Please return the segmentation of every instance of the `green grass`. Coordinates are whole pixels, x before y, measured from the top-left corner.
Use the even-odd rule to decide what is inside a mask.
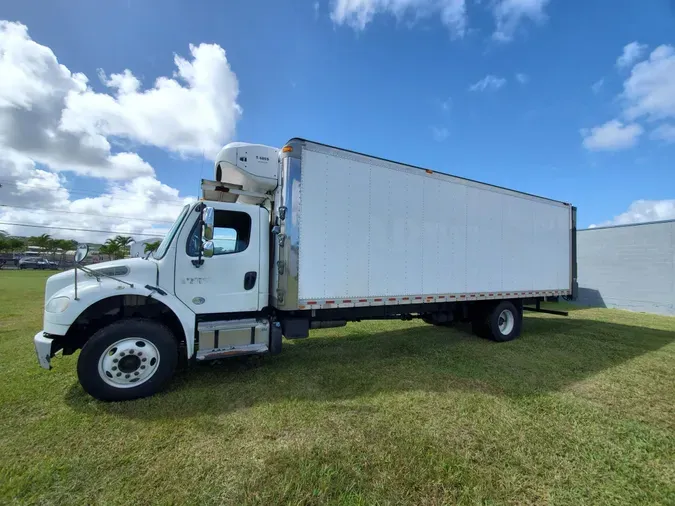
[[[436,328],[416,322],[363,323],[315,333],[308,339],[284,343],[284,352],[257,365],[235,361],[200,365],[177,376],[167,391],[150,399],[114,404],[99,403],[82,392],[75,375],[76,356],[55,358],[51,373],[37,367],[31,338],[41,327],[45,272],[0,272],[0,503],[61,504],[404,504],[675,504],[675,319],[606,309],[578,309],[567,318],[527,314],[523,336],[513,343],[496,344],[455,329]]]

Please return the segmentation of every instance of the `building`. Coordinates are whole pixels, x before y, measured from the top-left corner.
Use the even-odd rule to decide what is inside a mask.
[[[601,227],[577,231],[578,296],[577,303],[588,306],[615,308],[666,315],[675,316],[675,220],[611,227]]]

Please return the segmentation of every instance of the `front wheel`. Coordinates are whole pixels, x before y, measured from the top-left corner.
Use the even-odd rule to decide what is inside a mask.
[[[151,396],[162,389],[172,377],[176,368],[178,353],[177,343],[171,331],[163,325],[153,321],[141,319],[130,319],[116,322],[101,329],[92,336],[83,347],[79,357],[77,367],[78,379],[86,392],[97,399],[104,401],[117,401],[128,400]]]

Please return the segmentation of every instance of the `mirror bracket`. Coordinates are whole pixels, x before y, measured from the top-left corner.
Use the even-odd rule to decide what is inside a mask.
[[[197,260],[191,260],[194,267],[198,268],[204,264],[204,258],[208,258],[213,255],[213,251],[209,254],[205,254],[205,246],[213,239],[214,229],[214,209],[202,203],[199,216],[200,238],[200,246]]]

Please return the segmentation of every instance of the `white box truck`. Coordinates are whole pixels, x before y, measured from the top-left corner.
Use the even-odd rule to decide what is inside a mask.
[[[215,181],[202,181],[203,200],[185,206],[157,250],[148,258],[131,258],[85,267],[51,276],[46,283],[44,327],[34,338],[38,362],[47,369],[56,351],[70,354],[81,348],[77,368],[80,383],[89,394],[101,400],[124,400],[152,395],[168,383],[179,363],[281,351],[282,339],[306,338],[312,328],[334,327],[365,319],[418,318],[436,326],[469,321],[475,334],[498,341],[509,341],[520,335],[524,303],[536,303],[548,296],[573,296],[576,275],[575,208],[569,204],[296,138],[281,149],[235,142],[223,148],[215,161]]]

